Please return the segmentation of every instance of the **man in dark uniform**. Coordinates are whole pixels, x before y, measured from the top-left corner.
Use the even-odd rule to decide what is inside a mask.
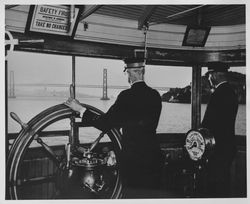
[[[207,191],[209,197],[230,197],[230,167],[234,158],[236,153],[235,134],[235,121],[238,108],[238,100],[236,95],[232,87],[227,81],[227,76],[229,67],[227,64],[216,62],[208,66],[208,71],[206,74],[210,83],[211,87],[213,91],[209,102],[202,122],[202,126],[210,130],[211,134],[213,134],[216,143],[215,150],[213,154],[209,160],[207,166]]]
[[[126,65],[125,70],[127,72],[128,78],[131,88],[123,91],[119,94],[115,102],[105,114],[92,121],[95,126],[105,132],[114,127],[122,127],[122,142],[121,165],[121,173],[125,186],[124,197],[131,198],[155,197],[160,185],[160,178],[163,161],[158,140],[157,141],[156,131],[162,107],[161,98],[158,92],[146,85],[144,81],[145,65],[144,60],[136,59],[126,59],[125,61]],[[70,99],[65,103],[74,110],[83,114],[83,119],[92,115],[88,112],[83,113],[79,104],[80,103],[75,100]]]

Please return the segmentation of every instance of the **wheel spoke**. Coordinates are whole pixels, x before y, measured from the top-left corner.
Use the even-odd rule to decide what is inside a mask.
[[[55,174],[51,175],[50,175],[38,177],[31,178],[25,179],[27,178],[22,179],[18,179],[17,182],[14,183],[18,186],[32,185],[44,183],[51,182],[55,182],[56,176]]]
[[[44,143],[42,139],[38,137],[36,137],[37,144],[38,142],[48,154],[56,164],[59,168],[60,164],[60,162],[58,158],[57,157],[57,156],[52,149],[53,148],[51,148],[45,143]]]

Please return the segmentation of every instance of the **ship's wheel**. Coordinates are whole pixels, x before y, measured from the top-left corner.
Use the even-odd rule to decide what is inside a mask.
[[[26,124],[21,122],[22,128],[17,138],[14,142],[8,154],[7,167],[7,185],[8,199],[96,199],[117,198],[121,197],[122,183],[119,169],[121,145],[120,140],[120,134],[118,130],[112,129],[105,134],[96,128],[77,122],[78,118],[74,112],[63,104],[59,104],[48,109],[37,115]],[[81,104],[86,108],[98,115],[103,113],[94,107],[85,104]],[[77,142],[72,143],[72,117],[75,117],[74,128],[73,134],[76,134]],[[65,125],[64,131],[57,129]],[[12,113],[15,119],[17,119],[16,115]],[[92,148],[95,140],[95,148]]]
[[[12,52],[14,50],[14,46],[18,44],[18,40],[13,38],[12,34],[8,31],[5,31],[5,55],[6,59],[8,56],[8,52]]]

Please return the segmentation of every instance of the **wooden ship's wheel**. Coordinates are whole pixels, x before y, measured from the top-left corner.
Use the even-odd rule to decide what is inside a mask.
[[[66,120],[70,123],[71,117],[76,114],[62,103],[43,111],[32,119],[26,124],[21,121],[16,114],[12,113],[12,117],[20,123],[23,127],[13,145],[9,153],[7,164],[8,173],[7,177],[8,187],[8,192],[10,199],[74,199],[79,198],[83,199],[94,198],[119,198],[121,195],[122,184],[118,167],[119,165],[119,154],[121,149],[120,138],[120,133],[115,129],[110,130],[107,134],[100,134],[93,143],[83,144],[79,141],[78,133],[81,128],[88,128],[82,127],[77,123],[74,124],[73,131],[68,130],[65,135],[70,139],[65,146],[61,145],[50,145],[44,140],[53,134],[53,130],[48,132],[46,130],[54,125]],[[100,110],[88,105],[82,104],[85,107],[98,115],[103,114]],[[108,165],[108,160],[111,156],[115,161]],[[48,192],[36,190],[45,186]],[[99,142],[104,136],[108,142]],[[41,165],[34,165],[41,161]]]

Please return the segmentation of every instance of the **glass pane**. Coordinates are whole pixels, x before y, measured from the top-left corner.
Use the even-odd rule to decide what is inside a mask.
[[[191,127],[191,106],[190,102],[191,92],[191,88],[190,86],[192,78],[192,67],[183,67],[161,66],[147,66],[145,79],[151,87],[157,89],[160,94],[162,98],[162,109],[159,123],[157,129],[157,133],[186,133]]]

